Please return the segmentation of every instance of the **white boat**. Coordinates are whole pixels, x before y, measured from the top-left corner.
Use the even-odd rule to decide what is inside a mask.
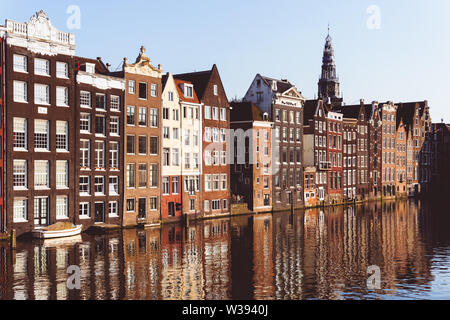
[[[73,226],[73,228],[62,230],[50,231],[43,229],[36,229],[32,231],[32,234],[34,238],[41,239],[49,239],[62,238],[75,236],[80,234],[82,230],[82,225],[77,225],[79,226]]]

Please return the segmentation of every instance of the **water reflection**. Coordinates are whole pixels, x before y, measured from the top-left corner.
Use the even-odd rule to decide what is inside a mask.
[[[315,209],[296,213],[280,213],[200,222],[187,228],[177,225],[168,225],[160,229],[130,230],[107,236],[84,236],[64,241],[27,243],[18,241],[18,249],[14,253],[5,245],[0,246],[0,299],[53,299],[63,300],[70,299],[140,299],[144,300],[173,299],[226,299],[356,299],[449,298],[450,239],[447,232],[450,220],[436,204],[407,201],[372,204],[346,208]],[[375,292],[367,289],[367,268],[372,265],[381,267],[382,289]],[[66,271],[69,265],[79,265],[81,270],[81,290],[68,290],[66,284],[68,275]]]

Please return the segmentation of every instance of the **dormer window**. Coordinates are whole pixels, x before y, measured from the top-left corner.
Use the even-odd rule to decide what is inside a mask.
[[[185,85],[184,88],[184,93],[185,97],[193,98],[193,86],[191,85]]]
[[[277,91],[277,81],[273,80],[275,81],[272,81],[272,90]]]
[[[86,63],[86,71],[87,73],[91,73],[91,74],[95,73],[95,64],[90,63]]]

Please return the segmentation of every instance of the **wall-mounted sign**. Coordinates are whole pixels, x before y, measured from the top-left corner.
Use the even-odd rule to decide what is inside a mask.
[[[47,114],[48,112],[48,111],[46,107],[38,107],[38,113],[41,114]]]

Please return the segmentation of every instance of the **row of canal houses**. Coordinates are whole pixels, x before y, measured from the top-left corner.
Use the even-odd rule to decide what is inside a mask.
[[[318,100],[306,100],[297,87],[285,79],[274,79],[257,74],[243,100],[229,102],[216,65],[211,70],[182,74],[164,73],[161,65],[154,66],[142,46],[135,63],[125,57],[121,71],[111,71],[101,58],[92,59],[75,56],[75,35],[56,29],[42,10],[25,23],[8,20],[0,29],[1,60],[0,71],[2,86],[0,101],[2,117],[0,136],[2,140],[1,157],[1,233],[16,230],[18,236],[62,220],[89,227],[95,224],[119,225],[123,227],[152,226],[181,220],[227,216],[242,205],[252,212],[266,212],[376,198],[415,195],[427,189],[431,174],[431,148],[427,141],[431,120],[427,102],[407,103],[377,103],[346,106],[341,98],[331,37],[326,38]]]

